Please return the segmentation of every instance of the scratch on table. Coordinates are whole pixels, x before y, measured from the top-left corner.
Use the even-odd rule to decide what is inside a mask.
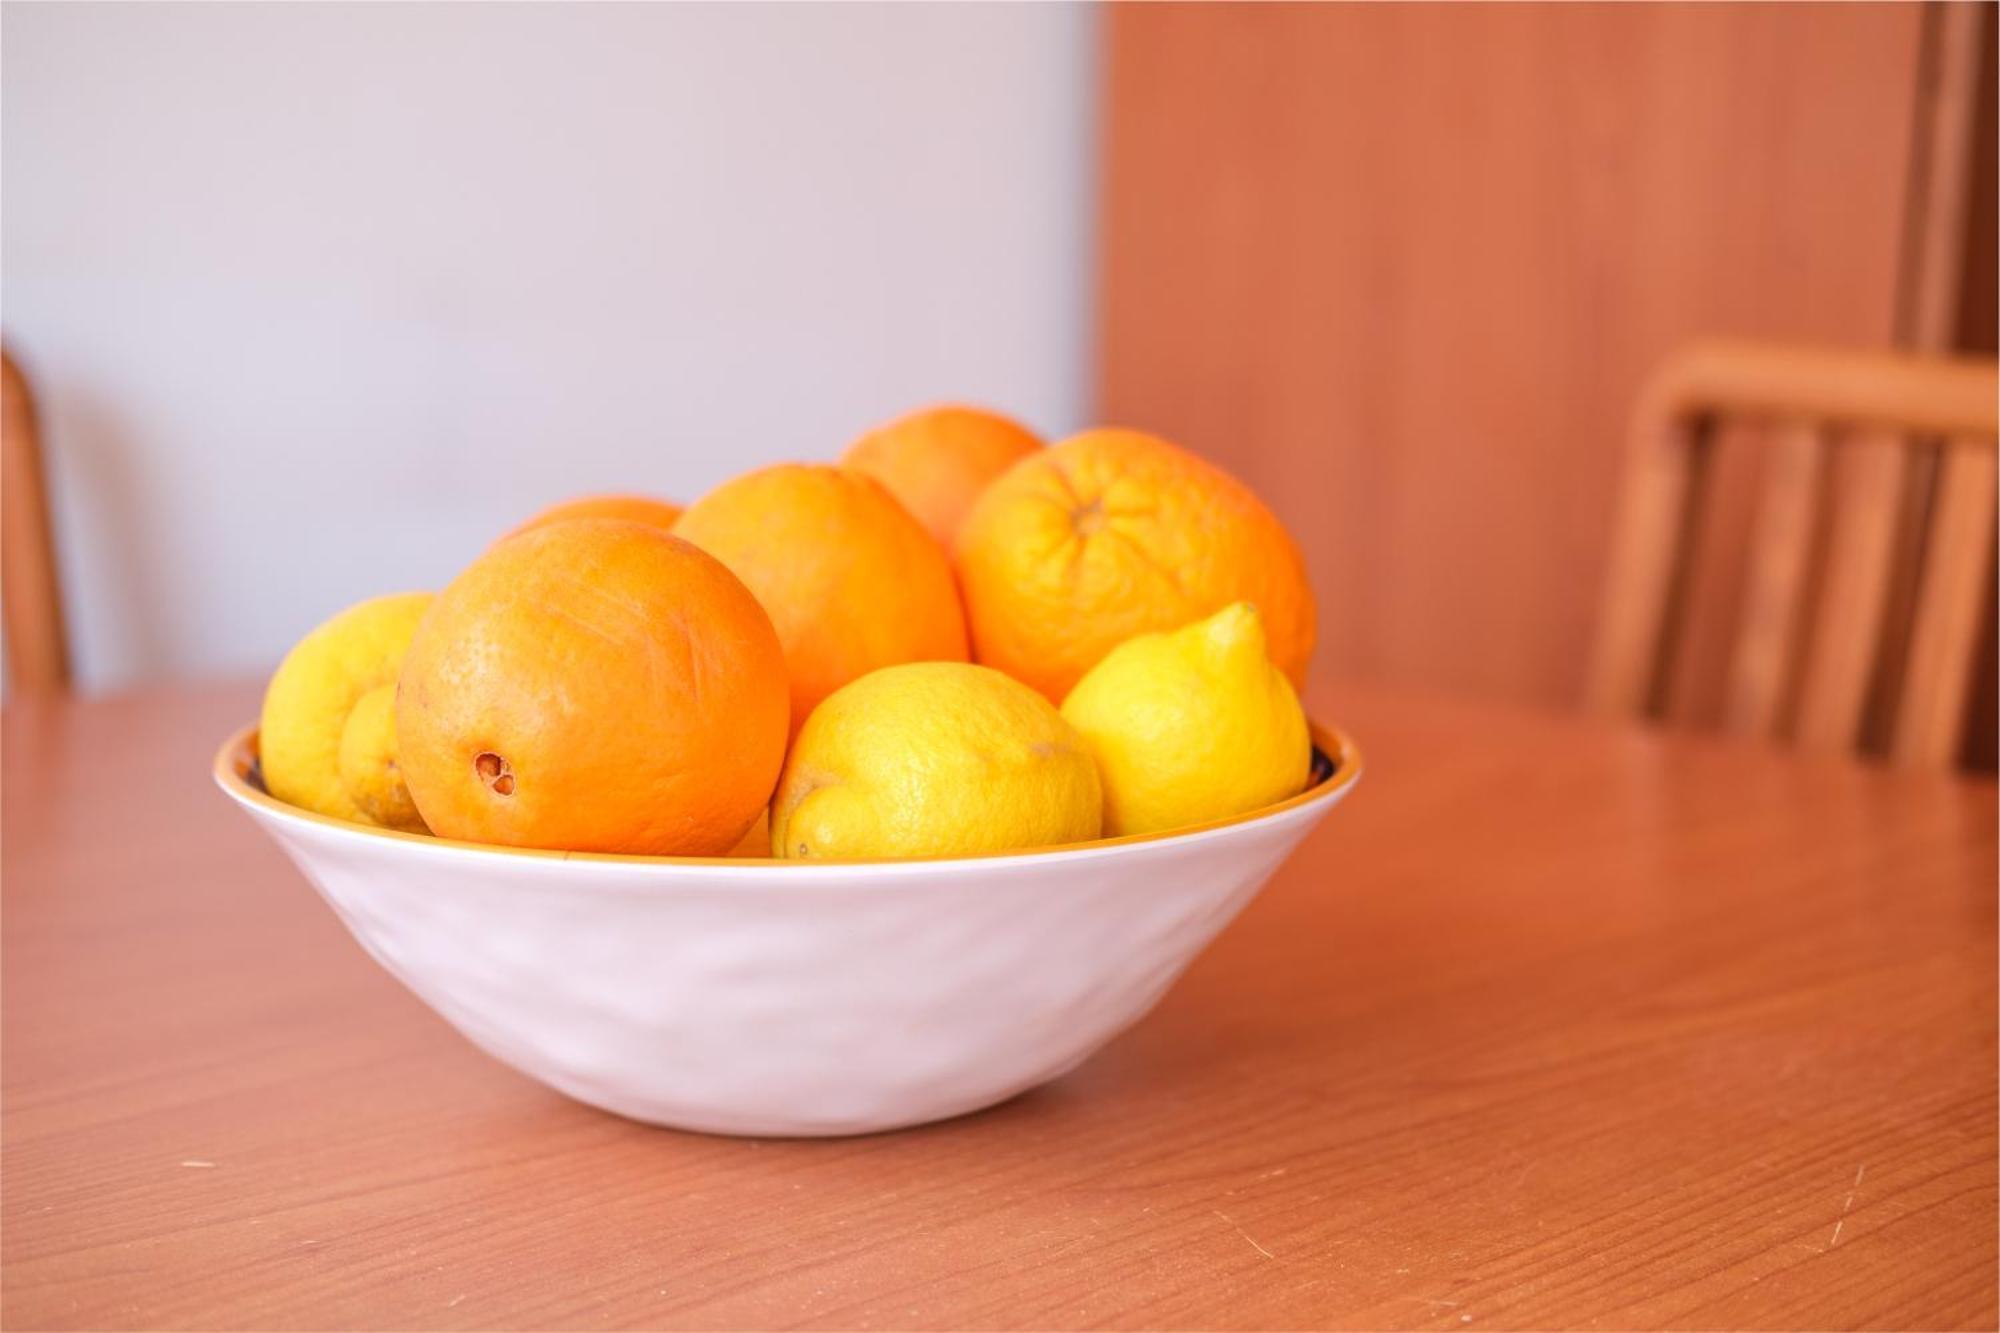
[[[462,1302],[466,1297],[466,1293],[461,1293],[448,1302],[446,1308],[454,1308]]]
[[[212,1169],[217,1165],[214,1161],[201,1159],[185,1159],[178,1164],[185,1168],[195,1168]]]
[[[1268,1259],[1276,1259],[1274,1255],[1250,1236],[1245,1229],[1219,1210],[1212,1210],[1217,1217],[1236,1229],[1251,1246]]]
[[[1830,1249],[1836,1245],[1844,1225],[1845,1218],[1851,1208],[1866,1171],[1866,1164],[1862,1163],[1857,1169],[1853,1183],[1845,1199],[1840,1216],[1837,1220],[1834,1230],[1826,1248]]]

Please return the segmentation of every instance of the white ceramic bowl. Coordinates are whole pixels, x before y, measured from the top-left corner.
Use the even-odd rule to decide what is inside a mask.
[[[1144,1014],[1359,777],[1361,757],[1343,734],[1316,728],[1316,782],[1300,796],[1251,815],[1179,832],[977,858],[827,862],[670,858],[522,851],[384,831],[304,812],[269,797],[254,778],[256,730],[248,726],[225,742],[214,763],[216,782],[281,845],[372,956],[473,1042],[502,1061],[580,1100],[645,1122],[735,1135],[836,1135],[910,1126],[983,1108],[1064,1073]]]

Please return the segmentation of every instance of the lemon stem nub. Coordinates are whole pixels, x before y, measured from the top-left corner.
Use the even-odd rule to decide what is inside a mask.
[[[1261,620],[1255,608],[1248,601],[1239,601],[1229,605],[1211,617],[1204,627],[1206,635],[1212,644],[1219,648],[1230,650],[1248,646],[1254,649],[1256,658],[1262,659],[1266,654]]]

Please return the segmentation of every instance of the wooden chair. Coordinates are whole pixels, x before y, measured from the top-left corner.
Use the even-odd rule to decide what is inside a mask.
[[[1858,747],[1872,688],[1898,681],[1875,702],[1888,710],[1887,752],[1900,764],[1949,766],[1962,744],[1971,675],[1991,605],[2000,373],[1992,361],[1709,341],[1690,347],[1664,365],[1644,389],[1634,415],[1631,457],[1587,687],[1588,703],[1603,714],[1646,715],[1660,711],[1686,600],[1688,549],[1702,502],[1701,467],[1718,427],[1734,422],[1758,423],[1768,454],[1751,521],[1742,611],[1728,651],[1723,709],[1726,729],[1827,751]],[[1900,548],[1916,552],[1905,634],[1891,633],[1892,568]],[[1935,451],[1927,494],[1905,494],[1913,451]]]
[[[28,386],[11,356],[0,351],[0,612],[4,612],[9,688],[23,694],[54,694],[69,689],[70,669],[35,410]]]

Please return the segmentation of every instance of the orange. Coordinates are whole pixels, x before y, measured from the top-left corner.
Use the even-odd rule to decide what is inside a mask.
[[[1016,465],[984,492],[960,532],[956,555],[976,661],[1002,669],[1059,703],[1079,678],[1111,649],[1137,634],[1178,629],[1239,600],[1253,603],[1264,622],[1271,659],[1297,685],[1302,684],[1315,637],[1315,608],[1300,550],[1281,523],[1250,489],[1212,464],[1162,439],[1132,430],[1098,429],[1072,437]]]
[[[671,503],[646,496],[620,494],[583,496],[559,503],[541,511],[512,530],[511,535],[550,523],[577,518],[622,518],[670,530],[682,512],[680,507]]]
[[[429,829],[443,837],[519,846],[585,851],[689,855],[727,853],[762,815],[778,778],[787,739],[788,693],[781,646],[767,616],[747,589],[714,558],[657,528],[625,520],[584,519],[531,529],[489,548],[440,594],[416,630],[398,682],[395,717],[404,780]]]
[[[854,443],[842,457],[842,463],[878,479],[948,550],[963,520],[982,491],[1014,463],[1044,447],[1041,439],[1023,426],[996,413],[965,406],[942,406],[912,413],[872,431]]]
[[[884,488],[864,474],[841,467],[782,463],[726,482],[688,507],[674,530],[727,565],[757,596],[778,632],[790,677],[792,730],[796,733],[818,701],[850,681],[883,666],[922,660],[966,661],[967,643],[964,617],[946,553]]]
[[[739,842],[728,854],[731,858],[754,859],[771,859],[772,850],[767,809],[755,820]]]

